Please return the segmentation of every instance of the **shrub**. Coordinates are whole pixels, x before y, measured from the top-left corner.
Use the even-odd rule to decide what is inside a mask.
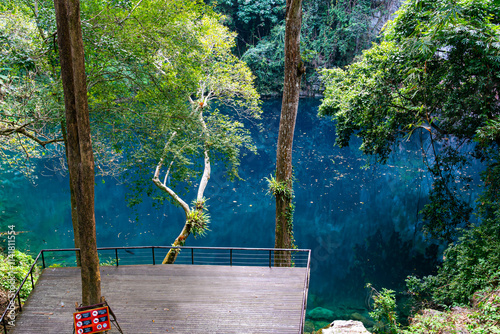
[[[33,257],[17,250],[11,255],[12,261],[10,261],[7,255],[0,253],[0,287],[6,291],[12,290],[13,286],[17,290],[24,278],[28,273],[34,261]],[[20,296],[22,300],[26,300],[32,290],[31,282],[26,282],[20,292]],[[33,275],[34,280],[35,282],[39,275],[39,269],[35,268]]]
[[[408,277],[406,281],[409,292],[421,306],[443,307],[469,305],[473,296],[477,291],[497,287],[500,282],[500,223],[493,221],[485,221],[482,225],[466,230],[456,243],[450,245],[445,251],[443,263],[436,276],[429,276],[419,279],[413,276]]]
[[[378,291],[371,286],[371,284],[368,284],[367,287],[372,289],[373,306],[373,311],[368,314],[377,322],[374,328],[374,333],[383,333],[394,334],[398,333],[399,327],[400,325],[397,320],[396,305],[395,291],[383,288],[381,292]]]

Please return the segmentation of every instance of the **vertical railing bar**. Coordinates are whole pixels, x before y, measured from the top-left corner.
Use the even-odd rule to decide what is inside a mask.
[[[155,256],[154,245],[152,248],[153,265],[155,265]]]
[[[43,265],[43,269],[45,269],[45,262],[44,255],[44,251],[42,250],[41,252]]]
[[[34,284],[33,273],[31,269],[30,273],[32,286],[32,289],[34,289]]]
[[[230,266],[232,266],[232,259],[233,249],[230,249]]]
[[[16,296],[18,297],[19,306],[21,313],[22,311],[22,307],[21,302],[20,293]]]
[[[308,288],[310,276],[310,266],[311,254],[311,250],[307,250],[307,258],[306,271],[304,280],[303,297],[301,314],[299,334],[302,334],[303,332],[305,317],[305,312],[307,308],[307,300]]]
[[[4,329],[4,334],[7,334],[7,327],[5,321],[5,317],[3,317],[2,320],[3,325]]]
[[[191,255],[192,263],[194,266],[194,248],[191,248]]]
[[[273,251],[269,250],[269,268],[273,267],[272,266],[271,264],[272,252]]]
[[[119,266],[118,251],[117,247],[116,249],[115,247],[115,254],[116,262],[116,266]]]

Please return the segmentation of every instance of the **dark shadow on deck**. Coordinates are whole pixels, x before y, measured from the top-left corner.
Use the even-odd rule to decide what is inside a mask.
[[[170,333],[219,333],[223,334],[236,333],[302,333],[304,295],[307,291],[309,267],[295,268],[249,266],[175,265],[133,265],[101,267],[102,293],[115,313],[122,329],[127,334]],[[31,296],[16,319],[16,326],[10,330],[8,334],[39,334],[46,333],[59,334],[72,333],[72,315],[76,303],[81,300],[80,268],[70,267],[68,268],[46,268],[39,279]],[[119,333],[114,328],[109,334]]]

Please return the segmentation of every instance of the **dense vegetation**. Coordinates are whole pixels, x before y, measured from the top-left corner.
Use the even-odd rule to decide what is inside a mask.
[[[434,181],[429,196],[429,202],[421,212],[427,234],[452,242],[444,254],[444,260],[437,275],[422,278],[408,277],[407,285],[416,310],[427,307],[442,308],[469,305],[479,292],[485,296],[470,313],[475,313],[473,324],[465,324],[471,332],[498,333],[498,291],[500,280],[500,210],[499,185],[500,105],[498,99],[500,87],[500,8],[491,1],[412,1],[406,3],[384,32],[382,41],[363,53],[360,59],[344,69],[325,70],[322,75],[326,86],[325,99],[320,109],[323,114],[333,115],[337,123],[337,145],[347,146],[352,135],[362,138],[361,150],[383,164],[400,142],[411,136],[420,136],[423,158]],[[394,311],[394,295],[384,290],[375,296],[376,316],[378,320],[385,320],[385,324],[378,327],[379,332],[395,333],[399,331]],[[428,317],[422,316],[408,329],[407,333],[442,332],[460,316],[450,313],[434,324],[425,323],[434,315],[427,313]],[[463,169],[478,161],[486,166],[481,178],[482,192],[475,204],[469,202],[471,177]],[[446,317],[448,322],[437,326]],[[478,223],[473,225],[473,214]]]
[[[487,190],[477,210],[489,217],[497,210],[498,200],[494,195],[497,182],[498,146],[500,142],[498,127],[500,76],[498,26],[499,22],[498,7],[487,1],[454,3],[449,1],[409,1],[385,30],[383,41],[364,53],[361,59],[344,69],[324,70],[323,77],[326,85],[325,98],[320,109],[321,113],[335,116],[338,137],[335,142],[341,146],[347,146],[351,136],[355,134],[362,139],[361,150],[366,154],[376,156],[379,162],[384,162],[397,143],[410,136],[421,136],[422,156],[434,181],[430,195],[430,202],[422,212],[428,233],[432,236],[451,240],[456,227],[466,227],[470,222],[473,209],[465,198],[470,192],[470,177],[461,171],[477,160],[485,163],[488,167],[482,179]]]
[[[17,289],[28,273],[35,260],[29,255],[16,250],[9,257],[0,251],[0,289],[3,295],[1,296],[8,295],[8,292],[13,290],[12,295]],[[28,297],[32,290],[31,284],[29,282],[24,285],[20,292],[20,296],[23,301]],[[39,272],[37,268],[35,268],[33,277],[35,282],[38,277]],[[6,301],[2,298],[1,302],[1,306],[7,306],[3,304]]]
[[[323,1],[303,0],[303,16],[301,40],[302,57],[306,64],[306,72],[302,82],[302,90],[308,94],[320,93],[320,84],[318,78],[317,69],[335,66],[343,66],[348,64],[363,50],[369,47],[379,33],[380,29],[390,15],[399,6],[399,0],[353,0]],[[228,26],[238,34],[237,52],[248,65],[256,76],[256,86],[260,93],[266,95],[277,95],[282,91],[284,67],[285,0],[250,1],[236,0],[225,0],[223,1],[207,1],[211,3],[216,3],[216,10],[226,15]]]

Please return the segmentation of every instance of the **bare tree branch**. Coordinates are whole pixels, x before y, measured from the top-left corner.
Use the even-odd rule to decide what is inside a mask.
[[[32,134],[25,128],[31,124],[29,123],[16,127],[4,128],[0,128],[0,135],[3,136],[9,136],[13,134],[14,133],[23,135],[28,138],[34,141],[43,147],[44,147],[49,144],[58,142],[62,142],[65,140],[62,138],[55,138],[47,140],[43,140]]]

